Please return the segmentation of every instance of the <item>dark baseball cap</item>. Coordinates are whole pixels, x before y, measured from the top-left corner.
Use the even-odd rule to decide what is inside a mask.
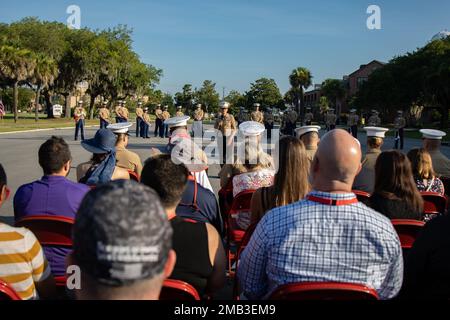
[[[172,229],[158,196],[156,192],[148,187],[130,180],[119,180],[102,185],[88,193],[83,200],[77,214],[73,232],[73,255],[80,268],[94,279],[103,284],[113,286],[119,286],[128,285],[143,279],[150,279],[163,272],[169,252],[172,247]]]

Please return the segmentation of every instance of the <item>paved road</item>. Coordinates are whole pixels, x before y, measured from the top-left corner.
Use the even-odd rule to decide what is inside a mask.
[[[71,150],[73,159],[72,170],[68,177],[75,181],[75,169],[78,164],[89,160],[90,154],[81,147],[79,142],[73,141],[73,129],[57,129],[55,130],[42,131],[23,133],[18,133],[4,134],[0,135],[0,163],[4,166],[8,176],[8,184],[11,189],[13,196],[18,187],[23,184],[40,178],[42,173],[38,163],[37,151],[39,147],[46,139],[52,135],[62,136],[69,143]],[[152,138],[148,140],[133,137],[134,132],[131,132],[132,136],[130,140],[129,149],[139,154],[142,160],[147,159],[150,154],[150,148],[153,147],[161,148],[167,143],[167,139]],[[212,165],[209,171],[210,179],[214,189],[218,192],[219,186],[219,181],[217,175],[219,169],[219,165]],[[6,221],[11,222],[10,217],[13,215],[12,198],[0,209],[0,217],[6,217]],[[405,151],[421,145],[421,140],[406,139],[405,144]],[[387,138],[384,145],[383,149],[392,149],[394,141],[393,138]],[[93,137],[97,128],[90,128],[86,130],[86,138]],[[361,142],[363,150],[365,150],[365,135],[360,133],[359,138]],[[443,147],[443,153],[450,158],[450,147]]]

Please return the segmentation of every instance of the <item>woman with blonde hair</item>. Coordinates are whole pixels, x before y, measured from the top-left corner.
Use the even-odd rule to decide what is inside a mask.
[[[422,192],[434,192],[443,195],[445,194],[443,182],[437,177],[433,168],[432,161],[430,154],[425,149],[421,148],[416,148],[409,151],[407,155],[411,163],[415,182],[419,191]]]
[[[258,189],[252,197],[251,208],[251,224],[257,223],[264,215],[268,211],[276,207],[283,206],[296,202],[304,198],[310,190],[310,186],[308,177],[310,164],[305,147],[302,141],[291,136],[286,136],[279,140],[278,149],[278,169],[274,178],[274,185]]]

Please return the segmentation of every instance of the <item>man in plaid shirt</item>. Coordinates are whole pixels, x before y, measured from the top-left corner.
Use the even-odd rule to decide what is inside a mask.
[[[283,207],[276,208],[268,212],[259,223],[248,245],[242,255],[238,270],[238,278],[245,297],[252,299],[267,298],[280,285],[296,282],[339,282],[363,284],[376,290],[381,300],[395,297],[402,285],[403,271],[402,251],[398,237],[390,221],[379,213],[358,202],[355,195],[351,191],[353,181],[360,169],[361,152],[359,142],[344,130],[337,129],[330,132],[323,137],[311,167],[311,178],[313,191],[308,194],[306,199]]]

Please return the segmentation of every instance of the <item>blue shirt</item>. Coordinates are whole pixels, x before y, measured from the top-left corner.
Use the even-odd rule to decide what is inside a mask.
[[[220,210],[215,195],[211,191],[203,187],[199,184],[191,180],[189,180],[186,188],[182,196],[180,203],[176,209],[176,215],[184,218],[191,219],[196,221],[209,223],[215,227],[220,235],[222,235],[223,229],[223,222],[220,214]],[[195,183],[197,186],[196,208],[194,205]]]
[[[307,200],[303,200],[298,202],[271,210],[260,221],[248,245],[244,251],[238,269],[238,277],[245,296],[250,299],[266,298],[280,285],[296,282],[341,282],[363,284],[376,290],[381,300],[393,298],[401,288],[403,276],[403,265],[402,252],[399,239],[389,219],[361,203],[333,206]],[[353,193],[335,194],[312,191],[309,195],[328,199],[347,200],[356,198]]]
[[[14,197],[14,208],[15,222],[26,216],[45,215],[62,216],[71,218],[75,218],[76,213],[85,195],[90,189],[88,186],[73,182],[61,176],[44,176],[40,180],[21,186],[17,191]],[[44,251],[52,271],[53,275],[65,275],[65,257],[70,250],[66,248],[48,247],[44,247]]]

